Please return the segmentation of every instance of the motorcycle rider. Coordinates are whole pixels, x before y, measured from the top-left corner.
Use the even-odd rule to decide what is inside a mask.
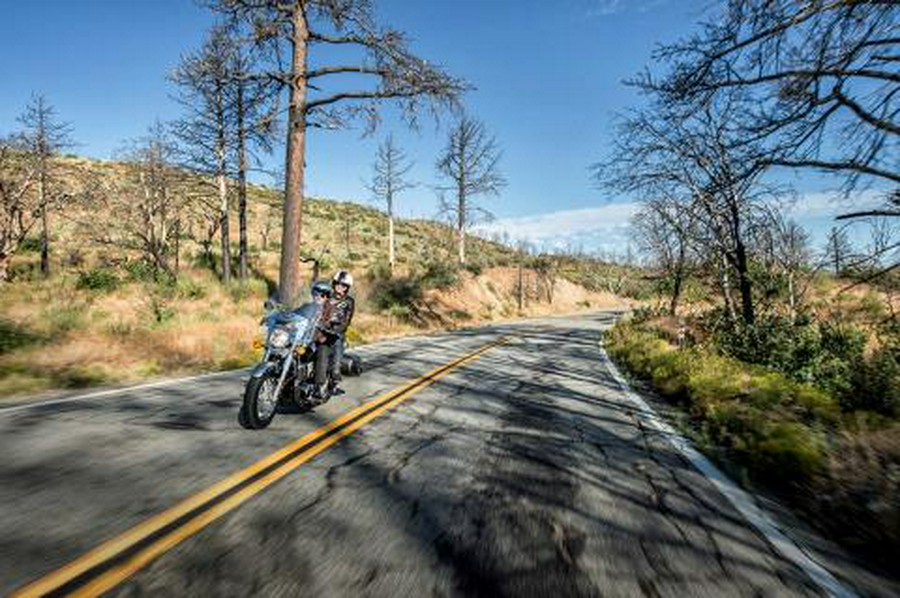
[[[331,285],[325,281],[318,281],[313,284],[311,291],[312,301],[318,305],[324,305],[331,295]]]
[[[317,388],[322,389],[326,382],[329,366],[332,372],[330,394],[339,394],[341,390],[338,385],[341,380],[341,365],[344,349],[344,343],[346,332],[350,325],[355,311],[355,300],[350,294],[353,284],[353,277],[347,270],[340,270],[333,276],[331,288],[331,296],[325,301],[318,339],[319,345],[316,357],[315,375]]]

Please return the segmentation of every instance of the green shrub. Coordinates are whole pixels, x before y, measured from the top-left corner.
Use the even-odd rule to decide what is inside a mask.
[[[703,441],[712,447],[726,450],[753,478],[777,485],[791,486],[808,480],[824,466],[824,439],[821,430],[839,424],[840,418],[836,401],[822,391],[791,379],[782,373],[742,363],[732,357],[718,355],[700,347],[678,349],[655,333],[633,323],[621,323],[607,333],[607,345],[611,356],[624,364],[629,371],[649,382],[661,395],[685,402]]]
[[[426,265],[424,272],[421,276],[421,284],[426,288],[447,289],[457,285],[459,281],[458,273],[455,264],[448,261],[433,261]]]
[[[149,313],[154,324],[163,324],[169,321],[175,317],[176,313],[174,309],[170,307],[164,297],[156,294],[152,294],[149,299]]]
[[[851,382],[850,391],[841,396],[841,403],[845,410],[869,410],[889,417],[900,417],[900,350],[893,347],[882,347],[876,351],[867,359],[858,364],[850,374]]]
[[[174,285],[175,281],[168,273],[158,267],[150,261],[145,259],[127,261],[124,266],[130,280],[140,282],[152,282],[162,284]]]
[[[203,299],[207,294],[207,289],[201,284],[190,278],[180,276],[176,284],[176,293],[178,297],[186,299],[195,300]]]
[[[424,291],[420,280],[409,277],[382,279],[374,283],[371,290],[371,300],[378,309],[387,310],[397,306],[402,306],[410,309],[414,305],[422,300]]]
[[[45,310],[45,319],[47,323],[48,329],[51,335],[62,334],[69,331],[82,328],[84,324],[85,308],[83,305],[70,304],[60,307],[56,307]]]
[[[36,253],[41,251],[42,243],[40,237],[27,237],[19,244],[18,250],[23,253]]]
[[[782,422],[768,422],[764,425],[755,442],[748,452],[748,460],[751,467],[758,477],[771,484],[782,485],[799,482],[807,482],[823,469],[825,463],[824,440],[821,434],[799,422],[784,421]]]
[[[400,304],[391,304],[387,310],[388,315],[403,321],[410,321],[414,319],[416,313],[412,306]]]
[[[111,292],[115,290],[119,287],[120,281],[115,272],[106,268],[96,268],[80,273],[76,286],[76,288],[102,292]]]
[[[465,264],[465,269],[473,275],[478,276],[483,273],[484,265],[480,262],[476,262],[472,261]]]
[[[107,381],[108,377],[102,369],[92,366],[78,366],[59,371],[53,373],[53,378],[56,385],[62,388],[76,389],[99,385]]]
[[[371,281],[376,282],[386,280],[392,278],[392,274],[389,262],[383,259],[381,259],[374,262],[368,269],[367,276]]]
[[[859,370],[863,363],[866,338],[864,331],[841,323],[825,322],[815,322],[802,317],[792,321],[787,317],[775,315],[760,316],[755,324],[732,323],[722,316],[721,310],[703,323],[713,331],[713,343],[723,353],[744,362],[762,365],[785,374],[796,381],[812,384],[837,397],[844,397],[854,392],[853,383],[853,372]]]
[[[32,332],[20,325],[10,321],[0,318],[0,355],[40,342],[42,338],[41,336]]]

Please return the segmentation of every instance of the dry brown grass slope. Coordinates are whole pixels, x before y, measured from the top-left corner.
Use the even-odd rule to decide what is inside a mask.
[[[12,260],[12,281],[0,287],[0,397],[109,384],[129,383],[150,378],[237,367],[251,363],[256,358],[251,343],[259,334],[260,307],[277,281],[280,215],[277,191],[255,186],[250,189],[249,234],[251,277],[246,283],[221,284],[217,272],[204,261],[201,244],[186,236],[181,243],[181,269],[176,281],[158,282],[136,252],[96,245],[76,223],[84,217],[73,204],[52,214],[52,277],[44,279],[39,275],[37,246],[32,242]],[[591,291],[566,279],[596,279],[598,265],[569,260],[553,269],[545,261],[523,271],[525,309],[518,311],[517,255],[507,247],[476,238],[470,244],[472,263],[467,271],[449,267],[455,254],[452,229],[435,222],[402,220],[397,223],[398,268],[393,279],[385,278],[387,217],[379,210],[356,203],[311,199],[305,203],[303,252],[322,257],[322,275],[338,267],[351,269],[357,276],[360,308],[350,336],[358,343],[399,335],[470,325],[514,317],[620,305],[624,301],[607,292]],[[104,176],[119,177],[121,164],[70,158],[69,166],[103,172]],[[237,214],[231,214],[233,253],[237,254]],[[90,214],[91,219],[104,218],[104,214]]]

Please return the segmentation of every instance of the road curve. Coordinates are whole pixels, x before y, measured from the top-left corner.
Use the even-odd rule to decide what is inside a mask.
[[[597,343],[612,314],[550,319],[386,342],[360,349],[369,369],[363,377],[346,381],[347,394],[307,414],[280,414],[268,430],[253,433],[236,425],[244,372],[0,412],[0,594],[5,595],[62,567],[100,545],[374,399],[505,336],[508,341],[454,367],[231,510],[192,533],[111,589],[110,595],[235,596],[353,595],[384,596],[809,596],[823,593],[807,574],[777,552],[663,436],[644,425],[612,374]]]

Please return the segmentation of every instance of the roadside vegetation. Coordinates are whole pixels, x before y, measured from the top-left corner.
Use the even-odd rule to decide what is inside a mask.
[[[774,491],[832,536],[896,570],[900,539],[900,328],[896,307],[900,242],[897,147],[900,140],[897,62],[883,51],[895,47],[900,8],[896,3],[804,3],[762,0],[729,0],[714,4],[694,33],[658,47],[654,63],[629,83],[641,90],[643,103],[618,118],[616,146],[595,167],[596,182],[609,192],[629,195],[641,204],[633,225],[655,289],[655,305],[609,331],[607,342],[612,357],[684,413],[683,429],[740,481]],[[812,175],[816,182],[831,181],[836,204],[845,207],[829,232],[808,230],[795,219]]]
[[[677,320],[646,310],[609,331],[606,342],[611,356],[660,395],[684,411],[682,430],[740,481],[776,492],[805,515],[812,523],[853,548],[862,550],[889,566],[900,547],[900,509],[895,498],[900,490],[900,379],[900,338],[893,327],[874,329],[860,322],[807,319],[793,323],[775,316],[739,333],[719,326],[714,313]]]

